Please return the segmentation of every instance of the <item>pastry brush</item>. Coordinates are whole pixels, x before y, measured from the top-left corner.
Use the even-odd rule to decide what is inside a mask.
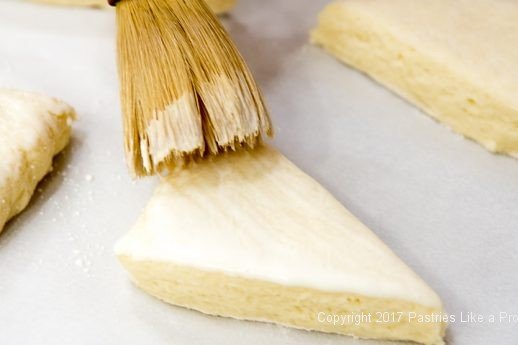
[[[216,16],[203,0],[108,0],[109,4],[116,7],[118,62],[124,130],[126,155],[129,168],[136,177],[171,171],[176,167],[198,157],[241,148],[253,148],[264,135],[272,136],[272,126],[262,95],[247,65]]]

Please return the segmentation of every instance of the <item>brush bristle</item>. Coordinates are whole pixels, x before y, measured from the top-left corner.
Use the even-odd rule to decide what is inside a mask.
[[[121,86],[121,96],[127,158],[130,169],[137,176],[151,175],[166,170],[171,170],[189,160],[209,154],[246,147],[253,148],[264,134],[271,135],[271,123],[261,94],[247,66],[217,18],[203,0],[122,0],[117,5],[119,74]]]

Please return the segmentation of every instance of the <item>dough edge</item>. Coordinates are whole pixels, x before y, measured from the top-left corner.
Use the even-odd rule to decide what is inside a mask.
[[[396,313],[402,311],[414,312],[420,315],[440,315],[443,311],[410,302],[363,296],[341,292],[329,292],[300,287],[291,287],[269,282],[198,269],[166,262],[143,260],[134,260],[130,255],[119,255],[118,259],[130,274],[132,281],[140,288],[151,295],[167,303],[199,311],[206,314],[244,320],[274,323],[298,329],[346,335],[368,339],[407,340],[429,345],[442,345],[446,327],[446,323],[421,323],[403,318],[399,323],[364,323],[342,326],[320,321],[324,315],[346,315],[372,312],[374,317],[376,312]]]

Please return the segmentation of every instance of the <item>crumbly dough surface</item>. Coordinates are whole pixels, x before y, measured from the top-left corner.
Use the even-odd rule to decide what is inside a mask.
[[[440,0],[420,2],[408,0],[340,0],[332,3],[320,14],[318,27],[311,33],[312,41],[321,46],[342,61],[362,71],[426,111],[430,115],[468,138],[475,140],[491,151],[518,157],[518,70],[515,66],[518,59],[518,45],[515,38],[518,34],[518,2],[503,0]]]
[[[162,181],[135,227],[118,242],[115,249],[117,255],[137,285],[149,293],[167,302],[213,314],[249,320],[266,321],[299,328],[371,338],[412,340],[426,344],[441,344],[445,326],[442,321],[423,323],[407,317],[412,313],[423,315],[441,315],[443,308],[439,297],[381,241],[322,187],[273,148],[263,147],[250,152],[233,153],[199,163],[190,169],[179,171]],[[370,314],[403,312],[401,319],[386,323],[366,322],[337,325],[320,320],[325,315],[359,313]]]
[[[22,211],[27,205],[38,183],[47,173],[51,169],[53,156],[60,152],[68,143],[71,130],[70,124],[75,116],[73,108],[58,100],[37,94],[13,90],[0,89],[0,156],[2,160],[0,167],[0,233],[8,220]]]
[[[52,4],[56,5],[75,6],[82,6],[98,8],[107,8],[111,7],[107,4],[107,0],[29,0],[31,1]],[[208,5],[210,6],[215,13],[221,14],[226,12],[230,10],[235,4],[237,0],[206,0]]]

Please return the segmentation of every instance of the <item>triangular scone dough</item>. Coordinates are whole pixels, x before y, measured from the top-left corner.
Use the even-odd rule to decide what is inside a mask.
[[[37,94],[12,90],[0,89],[0,156],[2,161],[0,165],[0,232],[7,221],[20,212],[26,207],[38,183],[47,173],[51,168],[53,156],[59,152],[65,147],[69,140],[71,130],[70,123],[75,115],[73,108],[58,100]]]
[[[161,183],[135,227],[116,244],[116,252],[123,265],[128,269],[137,285],[149,293],[167,302],[212,314],[250,320],[268,321],[299,328],[374,338],[412,340],[428,344],[441,344],[445,326],[442,322],[418,322],[417,317],[409,320],[409,312],[439,318],[443,310],[439,297],[364,225],[349,212],[327,191],[274,149],[265,147],[251,152],[234,153],[201,163],[191,169],[174,174]],[[371,322],[364,321],[355,326],[353,321],[335,325],[327,318],[335,316],[371,314]],[[387,322],[375,322],[378,316],[393,317]]]
[[[107,2],[107,0],[30,0],[34,2],[39,2],[58,5],[75,6],[80,6],[100,8],[108,8],[110,7]],[[237,0],[206,0],[208,4],[215,13],[220,14],[229,11],[235,4]]]
[[[364,72],[418,106],[435,118],[465,136],[478,142],[490,151],[508,154],[518,158],[518,69],[516,65],[518,58],[518,1],[500,0],[439,0],[427,1],[405,0],[337,0],[328,5],[319,17],[319,26],[311,33],[312,41],[322,46],[339,59]]]

